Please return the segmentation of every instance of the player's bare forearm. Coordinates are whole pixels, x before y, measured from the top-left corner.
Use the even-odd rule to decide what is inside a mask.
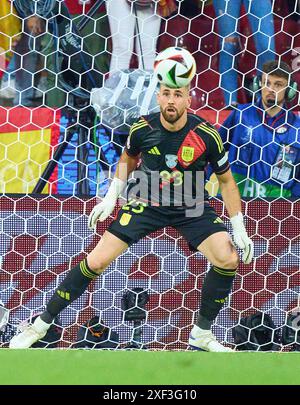
[[[217,175],[218,180],[222,197],[230,218],[234,216],[242,210],[241,205],[241,199],[238,187],[232,175],[231,170],[228,170],[227,172],[221,175]]]
[[[135,170],[136,167],[139,160],[139,155],[137,156],[132,156],[128,155],[126,151],[124,151],[121,156],[116,169],[115,175],[114,177],[119,179],[123,181],[127,181],[128,177],[133,170]]]

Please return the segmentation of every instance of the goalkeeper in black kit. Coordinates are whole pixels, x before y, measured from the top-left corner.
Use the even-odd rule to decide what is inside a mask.
[[[79,264],[69,271],[47,304],[45,312],[38,317],[33,324],[12,339],[10,343],[10,348],[28,348],[36,341],[43,338],[54,319],[61,311],[82,295],[90,283],[132,244],[150,233],[170,225],[177,229],[194,249],[200,251],[212,265],[204,280],[198,318],[190,333],[189,345],[194,349],[216,352],[233,351],[218,342],[211,331],[211,326],[229,295],[238,266],[239,257],[224,224],[210,205],[204,187],[203,175],[206,165],[210,163],[217,176],[224,203],[229,214],[235,243],[243,251],[242,260],[247,264],[251,262],[253,255],[253,244],[246,231],[241,210],[241,200],[237,186],[233,178],[220,136],[214,127],[196,115],[188,113],[191,101],[188,87],[173,89],[161,84],[157,97],[161,112],[143,117],[131,127],[126,147],[119,160],[113,181],[104,199],[94,207],[89,217],[89,227],[94,229],[98,220],[103,221],[111,215],[119,197],[126,187],[129,174],[135,170],[136,182],[128,186],[129,202],[120,209],[115,219],[110,225],[93,251]]]

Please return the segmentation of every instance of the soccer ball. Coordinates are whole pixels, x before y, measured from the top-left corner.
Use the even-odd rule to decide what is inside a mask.
[[[183,48],[177,47],[170,47],[159,53],[155,59],[154,66],[154,71],[160,83],[165,85],[171,88],[180,88],[188,85],[192,80],[195,74],[196,70],[196,63],[194,58],[189,51]]]

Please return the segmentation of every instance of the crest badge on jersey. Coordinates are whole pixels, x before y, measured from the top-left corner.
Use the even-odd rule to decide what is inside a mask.
[[[127,226],[129,223],[132,217],[132,215],[127,213],[123,213],[120,219],[119,223],[123,226]]]
[[[277,134],[278,133],[281,134],[286,132],[287,130],[287,128],[283,126],[282,126],[276,129]]]
[[[168,155],[165,155],[165,161],[167,166],[171,169],[175,168],[178,162],[178,158],[177,155],[170,154],[166,154]]]
[[[198,159],[203,155],[206,150],[206,145],[205,143],[199,134],[192,130],[190,130],[186,136],[179,149],[177,154],[178,158],[178,163],[184,168],[186,168],[194,163]]]
[[[193,161],[194,155],[195,150],[194,147],[183,146],[182,150],[181,155],[182,160],[186,163]]]

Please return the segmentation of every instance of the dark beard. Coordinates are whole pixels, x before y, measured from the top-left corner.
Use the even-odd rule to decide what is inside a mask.
[[[267,107],[271,107],[269,108],[276,106],[276,99],[267,99],[266,102]]]
[[[166,108],[165,110],[161,110],[161,112],[164,118],[168,123],[173,124],[183,115],[181,114],[180,116],[177,110],[175,110],[175,115],[171,117],[169,115],[167,111],[166,113]]]

